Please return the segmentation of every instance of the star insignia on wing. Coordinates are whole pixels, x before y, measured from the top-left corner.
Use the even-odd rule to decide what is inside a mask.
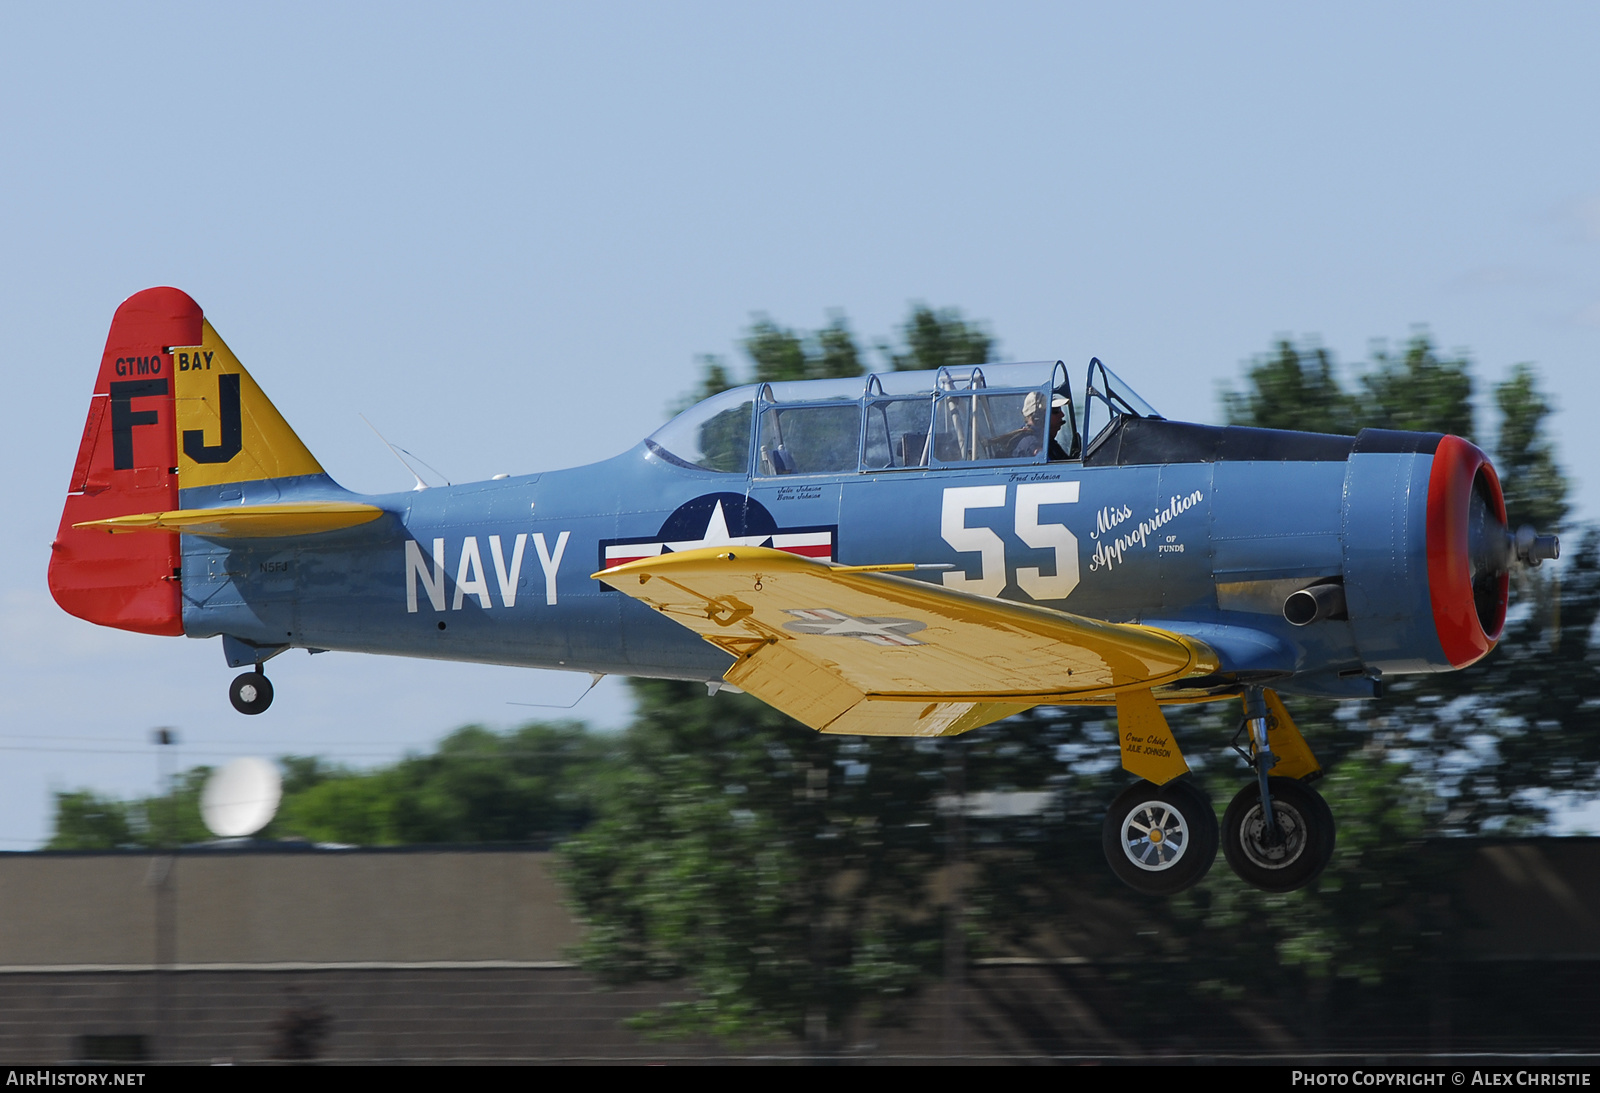
[[[786,609],[797,620],[783,624],[785,629],[795,632],[824,636],[853,637],[876,645],[896,647],[918,646],[925,644],[906,635],[924,629],[926,624],[916,620],[880,617],[856,617],[828,608]]]

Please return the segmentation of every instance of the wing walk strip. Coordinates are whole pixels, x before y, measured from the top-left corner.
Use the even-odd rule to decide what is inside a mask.
[[[964,732],[1043,703],[1131,706],[1146,729],[1166,728],[1150,689],[1218,670],[1218,657],[1193,638],[1152,627],[1101,622],[1050,609],[981,597],[880,571],[891,567],[842,567],[762,547],[713,547],[639,559],[595,573],[595,578],[667,615],[738,658],[723,678],[818,731],[861,735],[940,736]]]

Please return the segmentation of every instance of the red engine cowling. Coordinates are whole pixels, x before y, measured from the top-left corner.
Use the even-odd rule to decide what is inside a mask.
[[[1491,652],[1505,625],[1512,543],[1507,532],[1507,514],[1499,479],[1486,454],[1462,437],[1444,436],[1436,450],[1428,483],[1426,533],[1428,585],[1434,623],[1442,650],[1452,666],[1459,669],[1476,661]]]

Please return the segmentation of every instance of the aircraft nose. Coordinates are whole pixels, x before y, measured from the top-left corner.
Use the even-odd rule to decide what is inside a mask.
[[[1485,656],[1497,643],[1504,625],[1509,589],[1509,569],[1516,555],[1515,538],[1508,533],[1504,499],[1495,470],[1482,450],[1460,437],[1445,436],[1436,448],[1428,486],[1426,526],[1428,585],[1435,626],[1442,650],[1453,667],[1463,667]]]
[[[1474,488],[1470,493],[1467,530],[1467,547],[1470,579],[1475,591],[1486,578],[1491,578],[1509,571],[1515,547],[1514,537],[1508,532],[1504,515],[1498,512],[1484,489]]]
[[[1541,535],[1530,525],[1521,525],[1514,536],[1508,536],[1518,560],[1523,563],[1532,567],[1538,567],[1544,560],[1554,560],[1560,558],[1560,545],[1558,537],[1554,535]]]
[[[1484,580],[1507,573],[1514,563],[1536,568],[1544,561],[1557,559],[1561,556],[1558,536],[1539,534],[1532,525],[1523,524],[1514,532],[1510,531],[1506,519],[1500,514],[1487,490],[1476,482],[1469,501],[1468,528],[1468,549],[1469,569],[1475,591]]]

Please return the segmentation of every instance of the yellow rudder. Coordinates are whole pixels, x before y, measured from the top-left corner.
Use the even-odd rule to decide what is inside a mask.
[[[317,474],[323,469],[207,320],[203,321],[201,345],[171,347],[178,436],[179,489]]]

